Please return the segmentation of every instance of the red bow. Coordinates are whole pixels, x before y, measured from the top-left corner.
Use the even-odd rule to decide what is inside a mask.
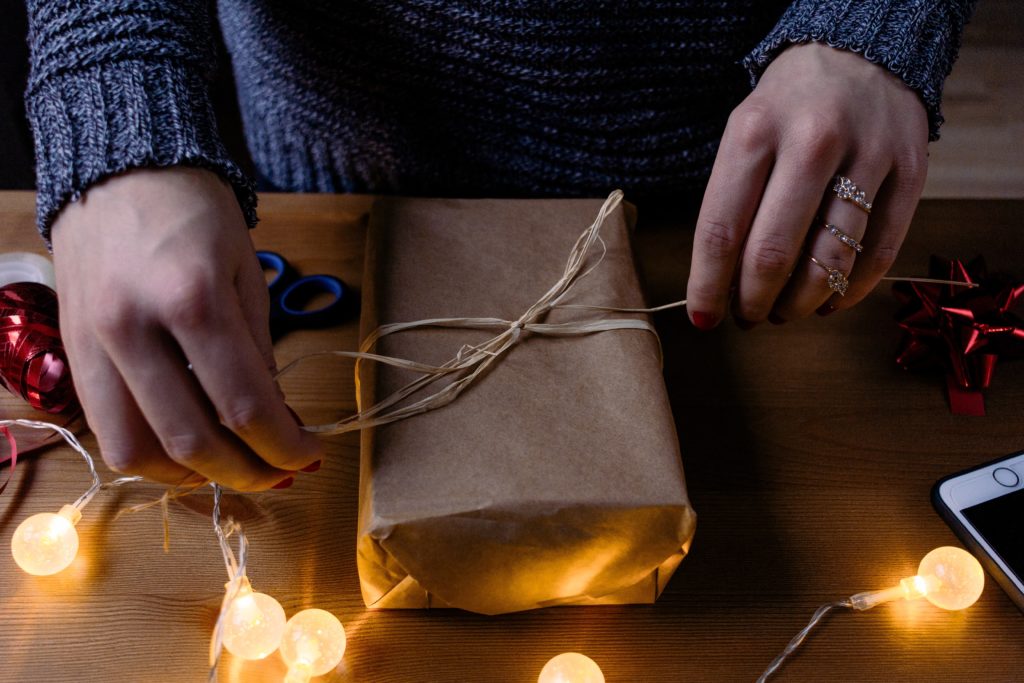
[[[1003,277],[988,274],[983,257],[977,256],[965,266],[963,262],[932,256],[928,275],[933,278],[978,284],[973,288],[917,282],[899,282],[893,286],[894,295],[903,306],[898,315],[899,325],[905,332],[895,361],[907,370],[924,370],[940,367],[945,370],[951,411],[955,414],[984,415],[983,389],[989,387],[997,360],[1024,357],[1024,284],[1015,284]]]

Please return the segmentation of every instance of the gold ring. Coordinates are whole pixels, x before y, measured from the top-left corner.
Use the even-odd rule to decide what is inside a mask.
[[[820,217],[817,218],[824,229],[844,244],[859,253],[863,252],[863,246],[855,239],[843,231],[835,225],[827,222]]]
[[[833,190],[839,199],[850,201],[870,215],[873,204],[867,201],[865,192],[859,189],[855,183],[849,178],[842,176],[835,176]]]
[[[807,257],[814,263],[823,269],[828,273],[827,284],[830,289],[841,296],[844,296],[848,288],[849,284],[847,276],[837,269],[830,266],[820,261],[808,253]]]

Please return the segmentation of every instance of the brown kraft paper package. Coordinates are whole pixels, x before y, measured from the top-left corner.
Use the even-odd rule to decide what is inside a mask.
[[[558,605],[653,603],[688,550],[696,518],[687,496],[676,434],[662,375],[658,341],[651,332],[625,329],[572,337],[551,337],[528,333],[449,406],[362,432],[357,562],[365,604],[380,608],[455,607],[487,615]],[[362,322],[363,338],[380,324],[443,317],[519,318],[561,276],[570,250],[602,206],[598,200],[488,200],[382,199],[370,212]],[[645,306],[629,243],[631,211],[618,207],[600,230],[608,250],[599,266],[577,284],[563,303],[638,308]],[[479,344],[495,333],[468,329],[420,328],[381,338],[375,353],[440,365],[466,344]],[[416,378],[413,372],[363,361],[359,367],[358,399],[362,410]],[[556,309],[543,322],[644,315]],[[587,255],[587,267],[601,256],[597,248]]]

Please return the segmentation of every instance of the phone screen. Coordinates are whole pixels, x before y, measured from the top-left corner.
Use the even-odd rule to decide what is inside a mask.
[[[1016,576],[1024,578],[1024,488],[964,509],[962,513]]]

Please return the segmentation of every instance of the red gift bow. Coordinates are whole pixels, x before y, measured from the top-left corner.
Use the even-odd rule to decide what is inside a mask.
[[[898,315],[899,325],[905,332],[896,357],[896,363],[907,370],[924,370],[942,367],[946,373],[951,413],[966,415],[984,415],[983,390],[989,387],[997,360],[1024,356],[1024,284],[1015,284],[1003,277],[988,274],[983,257],[978,256],[965,265],[960,261],[933,256],[930,262],[929,277],[978,284],[973,288],[917,282],[899,282],[893,286],[894,294],[903,307]]]
[[[78,405],[71,379],[67,359],[58,329],[58,308],[56,294],[49,287],[37,283],[24,282],[10,284],[0,287],[0,384],[16,395],[25,399],[33,408],[51,413],[58,413]]]

